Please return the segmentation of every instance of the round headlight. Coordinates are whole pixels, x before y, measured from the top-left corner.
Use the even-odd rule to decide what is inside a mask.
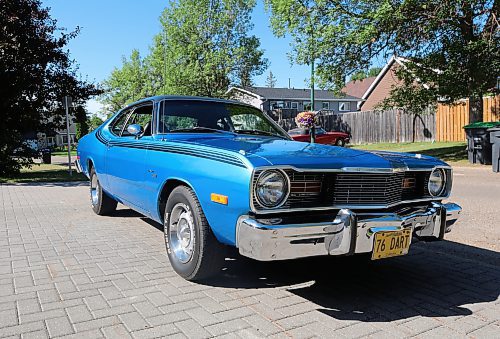
[[[280,206],[286,199],[289,191],[288,182],[286,175],[282,172],[278,170],[266,170],[260,174],[257,180],[255,190],[256,197],[258,201],[263,207],[272,208]]]
[[[443,170],[441,169],[436,169],[431,172],[431,174],[429,180],[428,187],[429,193],[433,196],[438,196],[442,194],[445,188],[446,182],[445,174]]]

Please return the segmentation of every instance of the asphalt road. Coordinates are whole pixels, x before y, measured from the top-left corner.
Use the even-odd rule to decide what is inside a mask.
[[[449,200],[457,203],[463,207],[463,214],[460,221],[456,225],[452,232],[446,235],[446,239],[478,247],[500,252],[500,173],[493,173],[490,166],[483,166],[479,167],[460,167],[454,168],[454,175],[453,190]]]

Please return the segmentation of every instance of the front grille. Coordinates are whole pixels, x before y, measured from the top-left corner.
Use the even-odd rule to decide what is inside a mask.
[[[411,171],[392,173],[340,173],[318,172],[298,172],[286,168],[286,173],[290,179],[290,193],[288,199],[279,209],[286,209],[328,207],[338,207],[347,206],[351,207],[390,206],[408,200],[416,200],[430,197],[427,192],[427,188],[430,171]],[[254,194],[253,205],[259,210],[259,205]],[[255,187],[255,181],[261,170],[255,172],[253,187]]]
[[[401,200],[402,190],[402,185],[404,173],[385,174],[363,174],[359,173],[339,174],[336,177],[334,189],[334,205],[367,205],[392,204]]]

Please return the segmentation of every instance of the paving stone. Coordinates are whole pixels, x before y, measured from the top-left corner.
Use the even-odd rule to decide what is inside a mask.
[[[77,332],[93,330],[94,329],[99,329],[104,327],[113,326],[121,323],[117,316],[111,316],[109,317],[101,318],[83,322],[77,323],[74,324],[74,327]]]
[[[202,327],[199,323],[192,319],[188,319],[184,320],[175,322],[175,326],[183,333],[189,338],[208,338],[212,336],[209,332]]]
[[[221,323],[215,324],[213,325],[205,326],[205,329],[209,332],[214,336],[220,336],[241,330],[249,327],[248,323],[240,319],[236,319]]]
[[[57,337],[70,334],[74,332],[72,326],[67,317],[60,317],[58,318],[54,318],[46,320],[46,324],[50,337]]]
[[[335,332],[337,333],[348,338],[357,338],[370,335],[379,331],[379,329],[368,323],[367,323],[360,322],[353,325],[339,329]]]
[[[148,301],[143,301],[145,302],[135,303],[133,304],[134,308],[145,318],[154,316],[162,314],[162,312],[151,303]]]
[[[500,330],[500,326],[499,326],[495,324],[490,324],[474,331],[468,334],[469,337],[474,338],[498,338],[499,336]]]
[[[27,333],[36,331],[43,330],[45,329],[45,325],[43,321],[38,321],[34,322],[29,323],[6,327],[0,327],[0,337],[6,337],[14,335],[20,335],[23,333]]]
[[[284,328],[267,318],[266,318],[259,314],[254,314],[243,319],[252,326],[262,336],[268,336],[280,332],[284,330]]]
[[[105,337],[108,338],[115,338],[119,339],[120,338],[132,338],[128,331],[122,324],[118,324],[118,325],[111,326],[102,328],[102,332],[103,332]]]
[[[92,313],[95,319],[96,318],[106,317],[109,316],[123,314],[132,312],[136,311],[132,305],[125,305],[118,306],[104,309],[100,309],[93,312]]]
[[[175,325],[171,324],[167,324],[165,325],[155,326],[155,327],[142,330],[136,331],[132,333],[132,336],[136,338],[153,338],[169,336],[180,332],[178,328]]]
[[[66,308],[66,311],[72,323],[82,322],[92,320],[93,318],[90,312],[85,304],[81,305],[79,305]]]
[[[152,325],[150,327],[158,326],[159,325],[175,323],[181,321],[188,319],[190,319],[190,316],[184,311],[177,311],[179,312],[175,312],[169,313],[147,318],[147,322]]]
[[[17,303],[18,310],[19,314],[23,315],[33,313],[39,312],[41,311],[41,307],[36,298],[34,299],[19,300]]]
[[[95,311],[101,309],[108,308],[109,306],[105,299],[100,295],[97,295],[93,296],[85,297],[84,300],[88,307],[90,311]]]
[[[142,316],[141,316],[137,311],[129,313],[121,314],[118,316],[121,321],[126,327],[130,332],[148,328],[150,326]],[[149,318],[150,321],[153,318]]]
[[[59,338],[70,339],[93,339],[104,338],[103,334],[100,330],[96,329],[93,330],[78,332],[74,334],[67,335]]]
[[[54,309],[56,310],[51,310],[23,315],[19,315],[19,319],[22,324],[27,323],[55,318],[63,317],[67,315],[66,314],[63,309]]]
[[[18,316],[15,308],[13,309],[8,309],[0,310],[0,323],[2,327],[6,327],[11,326],[18,325]]]
[[[50,338],[48,332],[45,330],[41,330],[32,332],[24,333],[21,336],[22,339],[46,339]]]
[[[201,308],[197,308],[193,309],[189,309],[184,312],[186,313],[199,323],[203,327],[222,322],[219,318],[208,312],[205,309]]]

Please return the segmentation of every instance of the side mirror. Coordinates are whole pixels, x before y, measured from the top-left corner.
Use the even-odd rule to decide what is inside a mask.
[[[140,135],[143,131],[143,127],[138,124],[132,124],[127,127],[127,131],[132,135],[136,137],[136,138],[140,136]]]

